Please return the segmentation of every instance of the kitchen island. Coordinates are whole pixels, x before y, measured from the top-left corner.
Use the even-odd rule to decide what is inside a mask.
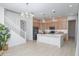
[[[63,46],[64,42],[64,34],[37,34],[37,42],[40,42],[49,44],[54,45],[59,47],[59,48]]]

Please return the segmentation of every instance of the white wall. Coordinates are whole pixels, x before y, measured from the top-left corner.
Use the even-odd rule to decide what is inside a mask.
[[[76,50],[75,55],[78,56],[79,56],[79,10],[78,13],[78,17],[76,27],[76,39],[77,41],[76,46]]]
[[[27,30],[25,31],[27,31],[26,35],[27,33],[27,40],[33,40],[33,16],[31,14],[29,18],[26,18],[26,20],[27,26],[26,24]]]
[[[0,7],[0,23],[4,24],[4,8]]]
[[[27,16],[25,19],[26,23],[26,38],[29,40],[33,40],[33,15],[30,14],[28,18]],[[10,19],[12,19],[10,20],[14,22],[12,23],[15,23],[19,28],[20,26],[20,17],[21,19],[20,14],[17,14],[7,10],[5,10],[5,16],[6,16]]]
[[[20,27],[20,18],[19,14],[6,10],[4,12],[4,8],[0,7],[0,23],[3,23],[4,25],[5,19],[7,22],[7,19],[3,17],[8,17],[8,19],[12,21],[14,23],[19,27]],[[13,31],[9,32],[11,33],[11,37],[9,41],[8,40],[9,47],[15,46],[21,44],[25,43],[27,41],[22,39],[24,38],[22,38]],[[27,35],[27,39],[32,40],[33,40],[33,19],[32,14],[30,17],[26,19],[27,26],[26,24],[27,31],[26,29],[27,33],[26,32]],[[18,28],[17,27],[17,29],[18,29]]]
[[[5,22],[4,22],[7,25],[6,21],[8,21],[9,22],[9,24],[11,24],[14,23],[15,25],[14,25],[17,29],[20,32],[19,28],[20,28],[20,17],[19,14],[16,13],[14,12],[11,12],[11,11],[5,10],[5,13],[4,14],[5,16],[4,16],[5,18],[4,18],[5,20],[4,20]],[[11,34],[10,40],[8,41],[9,47],[16,46],[16,45],[19,45],[22,44],[26,42],[26,39],[24,39],[20,36],[20,34],[18,34],[18,32],[16,32],[16,30],[15,31],[10,29],[10,34]],[[9,22],[9,20],[11,20],[11,22]],[[9,27],[10,25],[8,25]],[[13,22],[11,23],[11,22]]]
[[[77,18],[76,14],[75,16],[69,16],[68,15],[67,20],[76,20]]]
[[[4,12],[5,18],[8,17],[8,19],[12,21],[13,23],[19,27],[20,27],[20,15],[16,13],[5,9],[5,14]],[[5,19],[4,21],[6,21]]]
[[[11,47],[22,44],[26,43],[26,40],[21,37],[13,31],[11,30],[10,29],[11,37],[8,42],[9,47]]]

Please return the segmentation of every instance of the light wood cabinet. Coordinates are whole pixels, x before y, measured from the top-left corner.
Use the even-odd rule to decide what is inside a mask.
[[[44,28],[45,29],[49,29],[51,27],[56,27],[54,28],[58,30],[63,29],[61,30],[66,29],[68,28],[67,21],[66,17],[56,17],[58,18],[54,18],[58,21],[54,22],[50,19],[46,19],[44,24],[42,21],[34,19],[33,24],[34,27],[38,27],[40,29]]]

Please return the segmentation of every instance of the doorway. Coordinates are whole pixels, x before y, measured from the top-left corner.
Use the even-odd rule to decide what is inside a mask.
[[[68,39],[72,39],[72,40],[76,41],[75,38],[75,33],[76,29],[75,31],[76,26],[75,28],[76,24],[76,20],[69,20],[68,23]]]
[[[33,40],[37,40],[38,28],[39,27],[33,27]]]

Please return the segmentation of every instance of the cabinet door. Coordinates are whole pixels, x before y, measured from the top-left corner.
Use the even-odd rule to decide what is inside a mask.
[[[57,22],[55,24],[56,29],[67,29],[67,19],[65,18],[61,18],[57,19]]]

